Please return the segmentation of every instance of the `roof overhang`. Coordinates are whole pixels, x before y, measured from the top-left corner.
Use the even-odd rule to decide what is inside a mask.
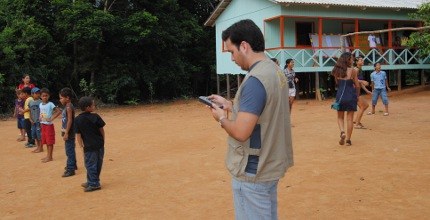
[[[427,0],[380,0],[376,1],[362,0],[271,0],[281,4],[285,6],[294,4],[297,5],[318,5],[327,7],[334,6],[354,7],[365,8],[375,8],[398,9],[417,9],[422,4],[429,1]]]
[[[232,1],[233,0],[222,0],[218,5],[214,11],[206,21],[204,24],[206,26],[214,26],[216,20],[219,16],[227,7]]]
[[[420,5],[430,0],[381,0],[377,1],[361,0],[268,0],[274,3],[283,5],[285,7],[292,5],[319,5],[328,8],[331,6],[356,7],[364,10],[367,8],[381,8],[392,9],[396,11],[403,9],[418,9]],[[216,20],[223,12],[232,1],[233,0],[222,0],[203,25],[208,26],[214,26]]]

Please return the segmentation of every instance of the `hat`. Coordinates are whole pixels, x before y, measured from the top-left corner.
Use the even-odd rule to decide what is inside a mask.
[[[31,91],[31,93],[35,93],[40,92],[40,89],[38,87],[34,87]]]

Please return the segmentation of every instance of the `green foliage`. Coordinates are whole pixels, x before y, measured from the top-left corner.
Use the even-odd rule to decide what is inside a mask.
[[[421,32],[416,32],[411,34],[408,41],[408,46],[412,47],[416,47],[419,48],[422,56],[426,56],[430,54],[430,30],[426,29],[425,31]],[[419,8],[417,12],[415,13],[410,14],[411,18],[423,21],[423,22],[425,26],[429,26],[430,24],[430,2],[426,2],[428,3],[423,3]]]
[[[157,17],[145,11],[141,12],[136,12],[129,16],[125,23],[122,27],[122,29],[124,32],[124,42],[128,44],[133,43],[137,43],[142,40],[151,33],[151,30],[158,20]]]
[[[96,87],[95,89],[94,84],[90,83],[86,83],[88,82],[84,79],[81,79],[79,85],[81,92],[83,92],[85,96],[94,96],[94,95],[96,91]]]
[[[138,105],[139,103],[139,99],[135,98],[125,101],[125,104],[130,105]]]
[[[214,73],[214,28],[202,28],[204,21],[214,9],[217,0],[195,0],[185,1],[171,0],[157,1],[137,0],[133,1],[113,0],[98,1],[76,0],[1,0],[0,5],[0,63],[2,75],[0,79],[3,86],[0,105],[11,107],[15,95],[13,91],[24,73],[30,74],[33,83],[40,87],[48,87],[54,94],[64,87],[77,88],[78,96],[87,95],[95,96],[100,100],[111,103],[130,104],[141,101],[150,101],[205,94],[209,92],[210,75]]]

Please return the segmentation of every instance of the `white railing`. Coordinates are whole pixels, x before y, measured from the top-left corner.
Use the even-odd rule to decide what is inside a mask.
[[[373,64],[378,62],[382,64],[385,69],[430,69],[430,54],[426,56],[420,56],[420,49],[387,49],[383,51],[379,49],[364,50],[358,49],[354,49],[351,53],[355,56],[363,56],[365,63],[363,70],[368,70],[373,69]],[[269,50],[265,53],[272,58],[277,58],[280,62],[282,67],[286,59],[290,58],[294,59],[296,72],[318,72],[331,71],[337,59],[342,53],[341,48],[336,49],[285,49]]]

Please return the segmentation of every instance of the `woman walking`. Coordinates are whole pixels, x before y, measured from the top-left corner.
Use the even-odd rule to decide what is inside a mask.
[[[365,87],[369,85],[369,84],[365,79],[364,81],[364,77],[362,73],[362,67],[364,63],[363,57],[359,56],[360,57],[356,57],[355,62],[356,69],[358,72],[358,78],[360,85],[361,89],[360,93],[358,97],[358,102],[357,102],[359,109],[357,113],[357,115],[354,121],[355,127],[353,128],[362,129],[366,129],[362,123],[361,124],[361,119],[364,113],[369,106],[369,105],[365,97],[365,94],[373,94]]]
[[[357,70],[351,67],[354,59],[351,53],[345,51],[340,57],[337,62],[332,71],[332,75],[334,76],[338,88],[336,96],[336,100],[340,103],[340,107],[337,111],[337,119],[340,132],[340,139],[339,144],[344,146],[345,142],[349,147],[352,143],[351,138],[353,127],[353,122],[354,112],[357,111],[357,99],[360,90],[360,86],[357,75]],[[344,124],[345,112],[346,112],[347,125],[346,134]]]

